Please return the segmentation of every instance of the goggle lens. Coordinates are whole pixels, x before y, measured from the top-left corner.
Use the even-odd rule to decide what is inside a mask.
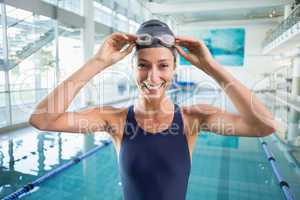
[[[175,38],[171,35],[160,35],[162,36],[157,36],[158,39],[163,43],[169,47],[173,47],[171,46],[175,45]]]
[[[139,45],[146,46],[150,46],[152,44],[154,40],[153,40],[154,38],[158,39],[160,43],[164,46],[168,47],[169,48],[175,45],[175,40],[174,36],[165,34],[164,35],[156,36],[152,37],[151,35],[147,34],[140,34],[142,35],[138,35],[138,38],[136,42]]]

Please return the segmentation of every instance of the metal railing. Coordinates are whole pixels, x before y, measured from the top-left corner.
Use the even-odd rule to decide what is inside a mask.
[[[300,6],[297,6],[288,17],[284,20],[268,35],[267,36],[264,42],[263,41],[264,46],[266,46],[277,38],[281,35],[287,30],[293,26],[300,21]]]

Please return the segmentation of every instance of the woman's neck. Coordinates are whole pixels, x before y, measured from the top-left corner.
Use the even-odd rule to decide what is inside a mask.
[[[173,103],[168,97],[164,96],[163,98],[157,99],[152,99],[150,100],[140,95],[136,105],[138,112],[139,112],[143,115],[151,116],[156,115],[170,113],[168,112],[172,113],[173,111]]]

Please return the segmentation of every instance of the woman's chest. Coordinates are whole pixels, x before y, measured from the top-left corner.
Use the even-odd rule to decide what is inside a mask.
[[[175,173],[178,167],[184,168],[188,168],[190,164],[189,154],[185,140],[184,135],[169,135],[138,135],[134,138],[127,137],[123,140],[120,151],[119,156],[119,160],[125,171],[129,172],[133,170],[139,170],[142,172],[147,172],[148,170],[152,170],[159,166],[160,170],[167,172],[173,172]]]

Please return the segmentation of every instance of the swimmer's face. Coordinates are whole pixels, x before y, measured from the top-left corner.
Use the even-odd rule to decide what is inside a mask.
[[[139,89],[142,93],[147,99],[158,98],[163,97],[165,92],[172,82],[172,78],[174,74],[176,65],[174,61],[174,57],[172,53],[169,49],[163,47],[161,48],[146,48],[138,50],[137,53],[135,65],[134,69],[135,73],[136,82]]]

